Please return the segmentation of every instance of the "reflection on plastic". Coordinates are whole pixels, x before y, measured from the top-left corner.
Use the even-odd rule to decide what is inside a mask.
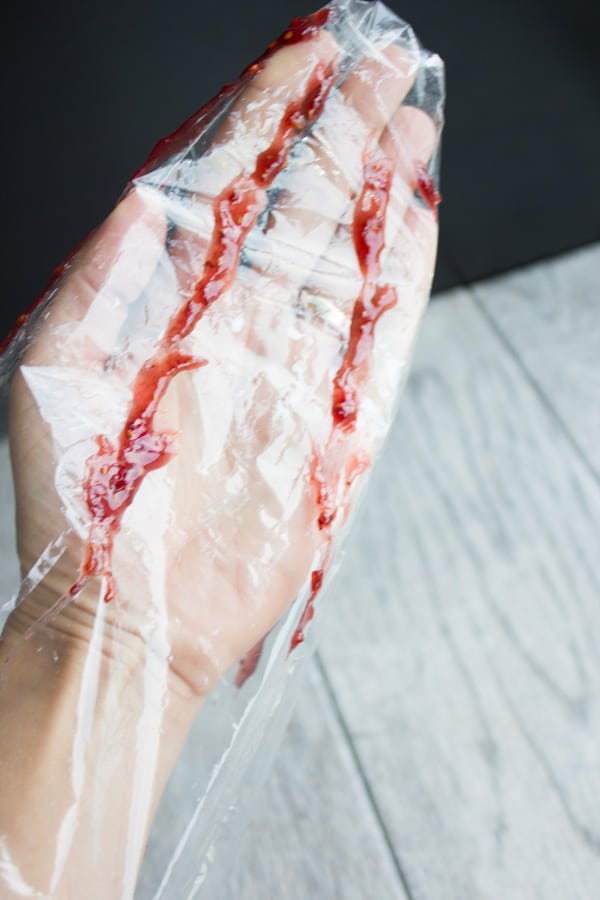
[[[443,97],[442,63],[421,49],[410,28],[378,2],[338,0],[312,16],[297,20],[242,75],[156,148],[130,183],[117,209],[57,272],[53,284],[2,347],[0,378],[11,384],[14,428],[11,438],[18,506],[19,552],[24,578],[17,596],[9,601],[0,664],[0,700],[15,697],[24,671],[54,698],[44,709],[61,708],[61,729],[48,728],[48,751],[57,767],[45,787],[43,752],[32,771],[42,808],[30,832],[50,848],[32,858],[18,830],[0,818],[0,879],[5,897],[67,897],[87,870],[101,873],[86,897],[189,898],[206,889],[219,866],[219,837],[236,829],[242,807],[286,721],[293,673],[306,651],[347,523],[389,425],[430,288],[437,235],[437,168]],[[45,439],[44,459],[31,455],[32,440]]]

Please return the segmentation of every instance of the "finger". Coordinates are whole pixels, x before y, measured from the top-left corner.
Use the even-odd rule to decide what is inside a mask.
[[[435,125],[426,113],[414,107],[407,106],[400,109],[387,128],[380,145],[383,155],[394,162],[394,177],[387,213],[385,239],[386,248],[381,257],[381,281],[393,284],[399,290],[406,290],[421,284],[425,272],[430,270],[430,251],[424,255],[416,236],[420,240],[428,221],[428,232],[437,233],[437,213],[423,205],[423,199],[419,196],[420,168],[427,168],[436,146],[437,136]]]
[[[363,152],[368,140],[378,141],[390,119],[410,89],[414,80],[414,60],[404,49],[393,46],[380,51],[377,56],[365,57],[351,70],[339,90],[330,99],[321,120],[295,156],[291,170],[283,182],[277,202],[272,210],[265,236],[253,234],[247,248],[253,263],[274,276],[287,268],[301,279],[324,252],[339,223],[347,213],[361,181]]]
[[[247,85],[214,138],[213,146],[205,156],[198,160],[188,158],[183,194],[179,188],[166,192],[165,201],[167,213],[174,227],[171,232],[169,251],[179,276],[179,286],[183,296],[190,294],[203,271],[207,251],[217,226],[212,203],[245,172],[250,186],[260,188],[259,180],[250,173],[257,173],[262,156],[268,148],[275,147],[281,134],[281,127],[296,105],[309,95],[315,84],[332,85],[339,52],[335,39],[327,31],[322,31],[308,41],[283,47],[274,54]],[[293,133],[282,140],[284,161],[298,137]]]
[[[430,117],[419,109],[408,106],[401,106],[386,127],[377,146],[370,147],[369,154],[378,154],[390,161],[394,171],[389,200],[386,210],[385,245],[380,261],[381,266],[385,266],[387,257],[394,251],[409,205],[414,202],[414,196],[417,185],[417,161],[426,165],[436,145],[436,129]],[[360,289],[361,283],[353,237],[354,199],[351,205],[351,211],[338,226],[325,252],[317,262],[303,285],[300,301],[301,308],[317,313],[343,337],[347,329],[347,320]],[[395,285],[398,271],[386,280]]]
[[[360,182],[363,148],[370,135],[377,139],[413,84],[415,72],[414,60],[406,50],[391,46],[371,52],[353,67],[336,93],[329,98],[325,111],[312,131],[296,150],[290,172],[281,180],[276,202],[270,213],[266,235],[255,229],[245,244],[245,255],[252,265],[271,277],[283,274],[289,282],[301,280],[324,251]],[[221,143],[196,165],[193,188],[194,195],[205,206],[190,229],[179,231],[181,259],[185,260],[187,244],[196,260],[195,268],[182,287],[189,290],[204,258],[209,224],[206,220],[206,204],[243,168],[252,169],[258,152],[265,147],[265,117],[276,122],[292,96],[289,83],[282,87],[279,79],[304,80],[316,64],[329,63],[337,51],[330,34],[324,32],[307,47],[299,45],[280,51],[247,89],[221,133]],[[181,222],[190,211],[172,210]],[[190,272],[190,267],[184,265],[181,271]]]
[[[356,199],[351,202],[351,212],[337,228],[321,258],[310,257],[312,269],[308,274],[301,264],[294,270],[287,259],[265,267],[261,274],[245,272],[241,282],[248,282],[245,295],[236,313],[247,322],[246,346],[258,355],[276,353],[274,358],[281,359],[286,347],[289,355],[283,366],[289,373],[300,365],[303,372],[311,375],[313,389],[328,390],[327,379],[331,377],[331,368],[347,335],[353,307],[361,291],[361,280],[353,237],[353,214]],[[411,255],[409,234],[403,236],[406,212],[413,200],[417,184],[416,161],[429,161],[436,142],[436,130],[431,118],[417,108],[407,106],[399,108],[384,130],[379,146],[373,149],[392,161],[394,172],[391,193],[386,212],[385,246],[380,262],[385,271],[381,280],[396,285],[410,284],[414,279],[414,267],[419,264],[419,255]],[[289,339],[301,331],[303,340]],[[246,285],[240,284],[237,291],[241,294]],[[276,265],[281,265],[281,271],[273,272]],[[305,312],[305,318],[299,317],[298,312]]]
[[[166,288],[176,295],[178,284],[171,264],[164,260],[160,272],[156,272],[165,242],[168,210],[161,207],[160,199],[140,178],[134,187],[115,209],[101,227],[88,239],[69,265],[47,314],[40,338],[30,352],[27,362],[38,365],[47,360],[67,365],[76,360],[86,363],[106,359],[118,348],[123,354],[129,348],[113,346],[120,332],[124,331],[122,343],[127,343],[127,332],[139,334],[140,323],[148,320],[153,309],[165,313],[164,294]],[[252,79],[231,111],[216,140],[226,145],[229,158],[239,157],[238,168],[243,164],[242,147],[247,153],[253,143],[269,142],[279,111],[303,88],[310,73],[318,63],[334,63],[337,52],[335,40],[323,30],[305,43],[284,47],[269,59],[262,70]],[[191,264],[182,266],[184,284],[191,282]],[[151,290],[143,290],[153,275],[157,275]],[[140,310],[129,308],[139,299]]]
[[[388,232],[391,238],[386,241],[389,247],[393,246],[392,232],[404,218],[409,205],[419,186],[420,168],[427,168],[437,143],[437,133],[433,120],[423,111],[413,106],[404,106],[396,113],[383,134],[380,145],[382,155],[394,163],[394,178],[388,212]]]
[[[360,60],[347,76],[337,96],[333,97],[314,131],[304,143],[273,209],[266,234],[253,233],[246,246],[246,254],[251,266],[240,271],[238,294],[245,295],[238,312],[244,322],[246,346],[259,355],[265,352],[265,335],[270,334],[269,347],[278,346],[277,359],[289,347],[289,358],[284,367],[290,372],[301,357],[312,390],[324,396],[329,368],[325,361],[335,358],[337,342],[346,329],[343,299],[350,311],[359,289],[355,276],[356,258],[347,234],[338,243],[343,260],[331,245],[341,219],[351,222],[355,195],[361,183],[364,149],[369,139],[376,143],[412,85],[414,78],[414,61],[406,50],[392,46]],[[334,329],[314,329],[314,322],[298,319],[297,312],[308,305],[310,319],[316,310]],[[289,335],[303,332],[303,340],[289,339]]]
[[[350,72],[330,106],[329,117],[324,117],[315,135],[315,143],[320,153],[316,160],[323,175],[334,182],[350,198],[361,182],[363,150],[368,140],[377,142],[414,83],[416,69],[414,59],[406,49],[393,45],[383,49],[373,48]]]
[[[240,90],[240,94],[211,140],[211,148],[198,158],[195,153],[189,153],[176,173],[168,173],[175,191],[169,195],[171,218],[177,223],[190,225],[193,232],[210,226],[210,206],[202,210],[200,206],[213,199],[242,172],[253,173],[259,156],[274,139],[283,116],[291,103],[304,97],[315,71],[323,76],[326,72],[335,70],[339,59],[339,49],[334,37],[323,29],[308,40],[279,49],[265,62],[263,67]],[[154,184],[157,178],[150,172],[149,178]]]

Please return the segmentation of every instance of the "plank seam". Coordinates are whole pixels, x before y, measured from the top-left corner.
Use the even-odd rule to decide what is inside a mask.
[[[415,900],[415,898],[397,853],[392,839],[370,784],[365,770],[329,678],[324,664],[319,652],[315,654],[316,666],[320,674],[336,720],[346,740],[351,757],[371,808],[391,858],[394,868],[408,900]]]
[[[573,451],[595,483],[600,487],[600,474],[591,461],[566,422],[549,397],[503,329],[486,307],[487,305],[478,292],[478,284],[466,286],[466,290],[470,292],[476,309],[519,369],[524,378],[537,397],[546,411],[557,425]]]
[[[596,469],[570,428],[552,402],[500,324],[488,310],[487,304],[481,294],[480,282],[472,282],[466,277],[464,269],[452,252],[448,260],[460,283],[457,287],[461,287],[472,297],[475,308],[487,324],[502,346],[516,364],[528,384],[558,427],[579,460],[598,486],[600,486],[600,474]],[[507,275],[516,270],[509,270],[493,277],[497,278]],[[519,266],[517,270],[524,270],[528,266]],[[548,258],[548,262],[557,257],[553,256]],[[529,265],[539,265],[538,261]],[[573,249],[584,249],[579,247]]]

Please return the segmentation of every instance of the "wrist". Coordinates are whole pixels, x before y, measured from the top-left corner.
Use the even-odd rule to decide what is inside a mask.
[[[56,593],[36,591],[11,614],[0,641],[1,676],[0,681],[0,757],[6,761],[0,769],[0,834],[4,834],[12,860],[24,874],[35,872],[38,885],[47,884],[54,866],[51,843],[46,847],[40,835],[59,832],[74,803],[78,807],[77,853],[71,854],[69,865],[91,865],[99,822],[106,823],[107,844],[127,820],[132,799],[129,786],[143,773],[144,799],[139,810],[140,835],[130,852],[140,855],[156,806],[200,703],[184,702],[172,687],[168,659],[158,661],[140,636],[117,628],[114,609],[103,603],[93,615],[92,597],[83,598],[42,626],[34,625],[56,600]],[[83,790],[76,787],[76,770]],[[121,851],[116,847],[113,855],[117,860]],[[144,726],[144,739],[140,744],[142,722]],[[102,800],[98,794],[98,785],[102,785]]]
[[[80,673],[89,659],[97,654],[100,670],[108,672],[109,668],[122,670],[123,676],[135,679],[136,673],[142,670],[144,650],[142,638],[131,629],[116,625],[115,609],[107,610],[99,599],[99,588],[91,584],[81,596],[60,610],[61,599],[65,595],[47,585],[40,586],[25,598],[8,617],[2,636],[2,642],[5,648],[4,657],[10,660],[25,657],[34,671],[43,671],[51,667],[59,668],[65,673]]]
[[[47,613],[54,608],[63,594],[48,586],[39,587],[20,603],[7,620],[0,642],[0,665],[4,662],[4,673],[16,695],[17,685],[40,698],[40,704],[48,705],[50,696],[59,703],[62,696],[82,694],[84,673],[95,680],[97,707],[103,706],[105,715],[118,714],[126,704],[134,718],[147,703],[160,705],[164,712],[162,728],[165,745],[181,746],[190,727],[215,679],[198,675],[197,683],[189,684],[173,667],[173,655],[167,642],[163,648],[154,645],[151,637],[117,600],[108,604],[103,601],[101,585],[90,580],[84,591],[63,610],[48,618]],[[198,659],[197,672],[205,671]]]

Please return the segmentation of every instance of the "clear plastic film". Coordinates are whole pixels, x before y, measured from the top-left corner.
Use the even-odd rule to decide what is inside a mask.
[[[340,0],[292,24],[245,73],[156,148],[130,183],[113,213],[62,266],[49,290],[3,346],[0,376],[10,394],[11,442],[21,586],[4,605],[0,669],[1,738],[0,893],[3,897],[189,898],[206,892],[221,837],[234,829],[241,801],[264,772],[289,711],[291,675],[309,651],[346,526],[389,426],[431,284],[437,236],[437,168],[444,96],[441,59],[422,50],[410,28],[380,3]]]

